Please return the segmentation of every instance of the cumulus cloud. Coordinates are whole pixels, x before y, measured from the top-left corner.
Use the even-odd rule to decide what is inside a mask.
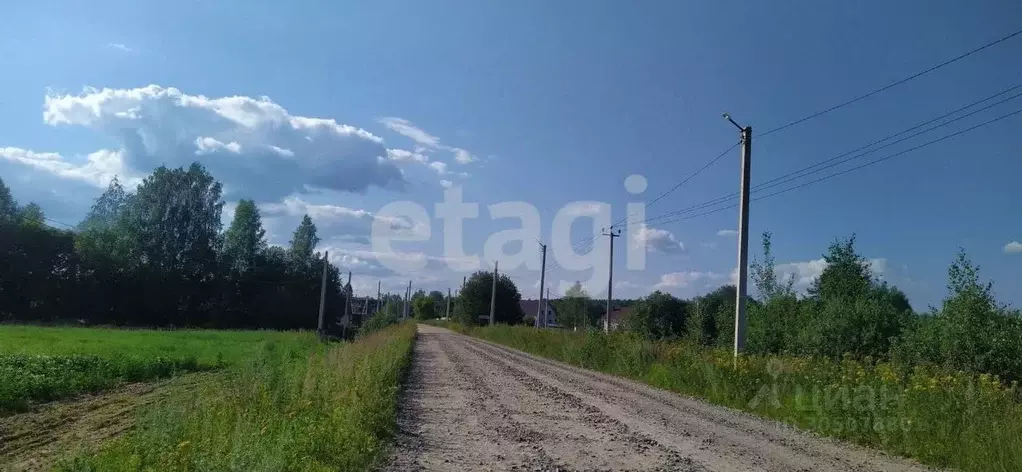
[[[447,164],[439,161],[433,161],[428,166],[440,175],[448,175]]]
[[[448,180],[441,180],[440,183],[441,186],[446,189],[452,188],[454,185],[452,181]]]
[[[780,280],[786,280],[790,277],[793,277],[795,290],[804,291],[821,275],[828,265],[825,259],[821,258],[814,260],[779,264],[775,266],[775,272]],[[887,271],[887,260],[883,258],[874,258],[867,261],[872,272],[882,279]]]
[[[57,153],[39,152],[11,147],[0,148],[0,158],[12,162],[46,172],[62,178],[80,181],[95,187],[105,188],[115,176],[119,176],[123,185],[136,186],[142,180],[137,174],[130,171],[124,166],[123,157],[120,151],[108,150],[98,150],[84,157],[84,161],[68,159]]]
[[[416,226],[412,221],[401,218],[375,215],[368,211],[360,209],[353,209],[341,206],[312,204],[296,196],[288,196],[278,203],[268,203],[259,205],[261,214],[269,219],[281,218],[290,223],[296,223],[301,216],[307,214],[312,218],[321,234],[330,234],[334,239],[365,244],[369,243],[374,221],[383,221],[393,230],[398,232],[407,231],[412,233],[425,230]]]
[[[389,129],[410,139],[423,146],[434,149],[439,148],[439,138],[436,137],[417,127],[406,119],[394,117],[383,117],[378,121]]]
[[[397,161],[422,163],[426,163],[430,160],[424,154],[401,149],[387,149],[387,157],[392,160]]]
[[[396,117],[384,117],[377,120],[389,129],[412,140],[417,144],[416,153],[424,153],[438,150],[442,150],[451,152],[456,162],[460,164],[468,164],[478,160],[475,156],[465,149],[441,144],[439,138],[418,127],[408,120]]]
[[[1008,243],[1004,246],[1003,251],[1007,254],[1022,254],[1022,243],[1015,241],[1013,241]]]
[[[672,232],[666,230],[653,228],[643,225],[638,230],[633,233],[632,244],[636,247],[645,247],[652,252],[675,253],[684,252],[684,244],[676,238]]]
[[[718,282],[727,278],[727,275],[713,272],[708,272],[690,271],[686,272],[682,271],[663,274],[658,283],[653,286],[658,290],[668,290],[682,288],[687,288],[700,281],[709,282]]]
[[[717,235],[719,236],[726,237],[735,236],[739,233],[735,230],[727,229],[722,229],[717,232]]]
[[[42,116],[47,124],[84,126],[120,141],[122,147],[117,153],[122,167],[137,173],[147,173],[160,164],[175,166],[186,165],[198,158],[217,178],[223,180],[227,191],[262,200],[273,200],[311,188],[362,193],[373,187],[402,190],[407,182],[389,157],[382,139],[365,130],[328,119],[294,115],[267,97],[236,96],[216,98],[186,94],[177,89],[151,85],[133,89],[88,88],[78,95],[47,95]]]
[[[455,160],[459,163],[463,164],[467,164],[473,162],[477,160],[477,158],[464,149],[458,148],[451,148],[454,153]]]

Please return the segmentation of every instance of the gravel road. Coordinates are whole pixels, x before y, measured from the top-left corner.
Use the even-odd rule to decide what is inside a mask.
[[[801,433],[783,425],[613,377],[543,359],[435,327],[420,325],[412,366],[399,414],[399,430],[396,447],[384,470],[489,471],[660,470],[697,471],[915,471],[930,470],[912,462],[858,447]]]

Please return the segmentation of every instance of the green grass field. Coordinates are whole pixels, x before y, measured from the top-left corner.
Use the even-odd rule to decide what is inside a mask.
[[[35,403],[60,399],[77,394],[99,392],[127,382],[143,381],[166,377],[180,373],[226,367],[259,353],[267,342],[289,343],[304,349],[311,349],[317,339],[312,333],[262,332],[257,331],[131,330],[80,328],[53,328],[9,325],[0,327],[0,415],[23,411]]]
[[[410,360],[416,329],[413,323],[403,323],[366,336],[354,342],[324,345],[299,342],[301,337],[273,336],[230,368],[185,396],[176,396],[141,413],[135,428],[123,437],[107,444],[96,451],[83,452],[63,460],[56,468],[67,471],[170,470],[209,471],[232,470],[275,470],[306,471],[369,470],[386,452],[395,428],[399,386]]]
[[[1017,384],[1005,385],[993,377],[880,362],[865,362],[847,358],[841,361],[783,356],[746,355],[736,363],[728,350],[703,348],[682,342],[651,342],[627,333],[577,333],[561,330],[540,330],[519,326],[504,326],[467,328],[454,324],[434,322],[439,325],[523,351],[586,368],[622,376],[662,388],[789,423],[800,428],[918,459],[924,463],[967,471],[1022,471],[1022,391]]]

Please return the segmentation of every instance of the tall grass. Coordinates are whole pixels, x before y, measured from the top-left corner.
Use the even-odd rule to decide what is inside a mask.
[[[26,410],[34,403],[50,401],[81,393],[94,393],[123,383],[167,377],[183,372],[213,369],[232,364],[258,351],[267,339],[288,342],[307,349],[316,343],[316,337],[308,333],[278,333],[274,332],[129,330],[77,328],[55,328],[0,325],[0,415]]]
[[[366,470],[374,465],[385,451],[394,429],[399,383],[409,363],[415,336],[415,325],[407,322],[364,337],[355,342],[312,348],[284,342],[268,342],[253,358],[238,364],[218,379],[183,397],[177,397],[144,413],[132,432],[96,451],[81,454],[60,463],[57,470],[76,471],[109,470],[306,471]]]
[[[995,377],[847,358],[841,361],[784,356],[742,356],[736,364],[728,350],[703,348],[680,342],[653,342],[625,333],[579,333],[506,326],[466,328],[449,324],[445,325],[458,331],[538,355],[594,370],[631,378],[648,384],[778,420],[824,435],[851,441],[917,459],[925,463],[968,471],[1022,471],[1022,390],[1015,383],[1005,384]]]

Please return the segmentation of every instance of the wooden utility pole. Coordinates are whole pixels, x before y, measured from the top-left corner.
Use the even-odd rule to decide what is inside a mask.
[[[321,336],[324,332],[324,324],[325,302],[327,277],[328,261],[328,251],[324,251],[323,268],[321,282],[321,288],[319,309],[318,318],[318,326],[317,331]]]
[[[741,159],[739,219],[738,228],[738,275],[736,295],[736,308],[734,338],[734,356],[736,360],[739,355],[744,349],[746,337],[746,311],[748,264],[748,234],[751,160],[752,132],[751,126],[740,126],[726,112],[723,116],[741,131]]]
[[[612,312],[612,297],[613,275],[613,261],[614,239],[621,236],[621,230],[619,229],[615,232],[612,227],[609,231],[605,231],[602,235],[610,237],[609,264],[609,271],[608,288],[606,308],[606,312],[604,320],[604,332],[610,332],[610,320]]]
[[[495,324],[495,305],[497,284],[498,270],[498,262],[500,261],[495,261],[494,268],[491,293],[490,316],[489,323],[491,326]]]
[[[343,321],[343,325],[346,326],[350,323],[350,318],[352,313],[351,302],[351,298],[353,294],[353,290],[349,290],[351,287],[351,279],[352,275],[351,271],[349,271],[347,283],[344,288],[345,299],[344,314],[342,319]]]
[[[450,321],[451,300],[451,290],[450,288],[448,289],[447,304],[445,318]]]
[[[539,243],[541,250],[541,274],[539,292],[539,299],[535,323],[535,328],[544,327],[545,320],[541,321],[541,314],[544,314],[543,308],[545,277],[545,268],[547,245]]]

